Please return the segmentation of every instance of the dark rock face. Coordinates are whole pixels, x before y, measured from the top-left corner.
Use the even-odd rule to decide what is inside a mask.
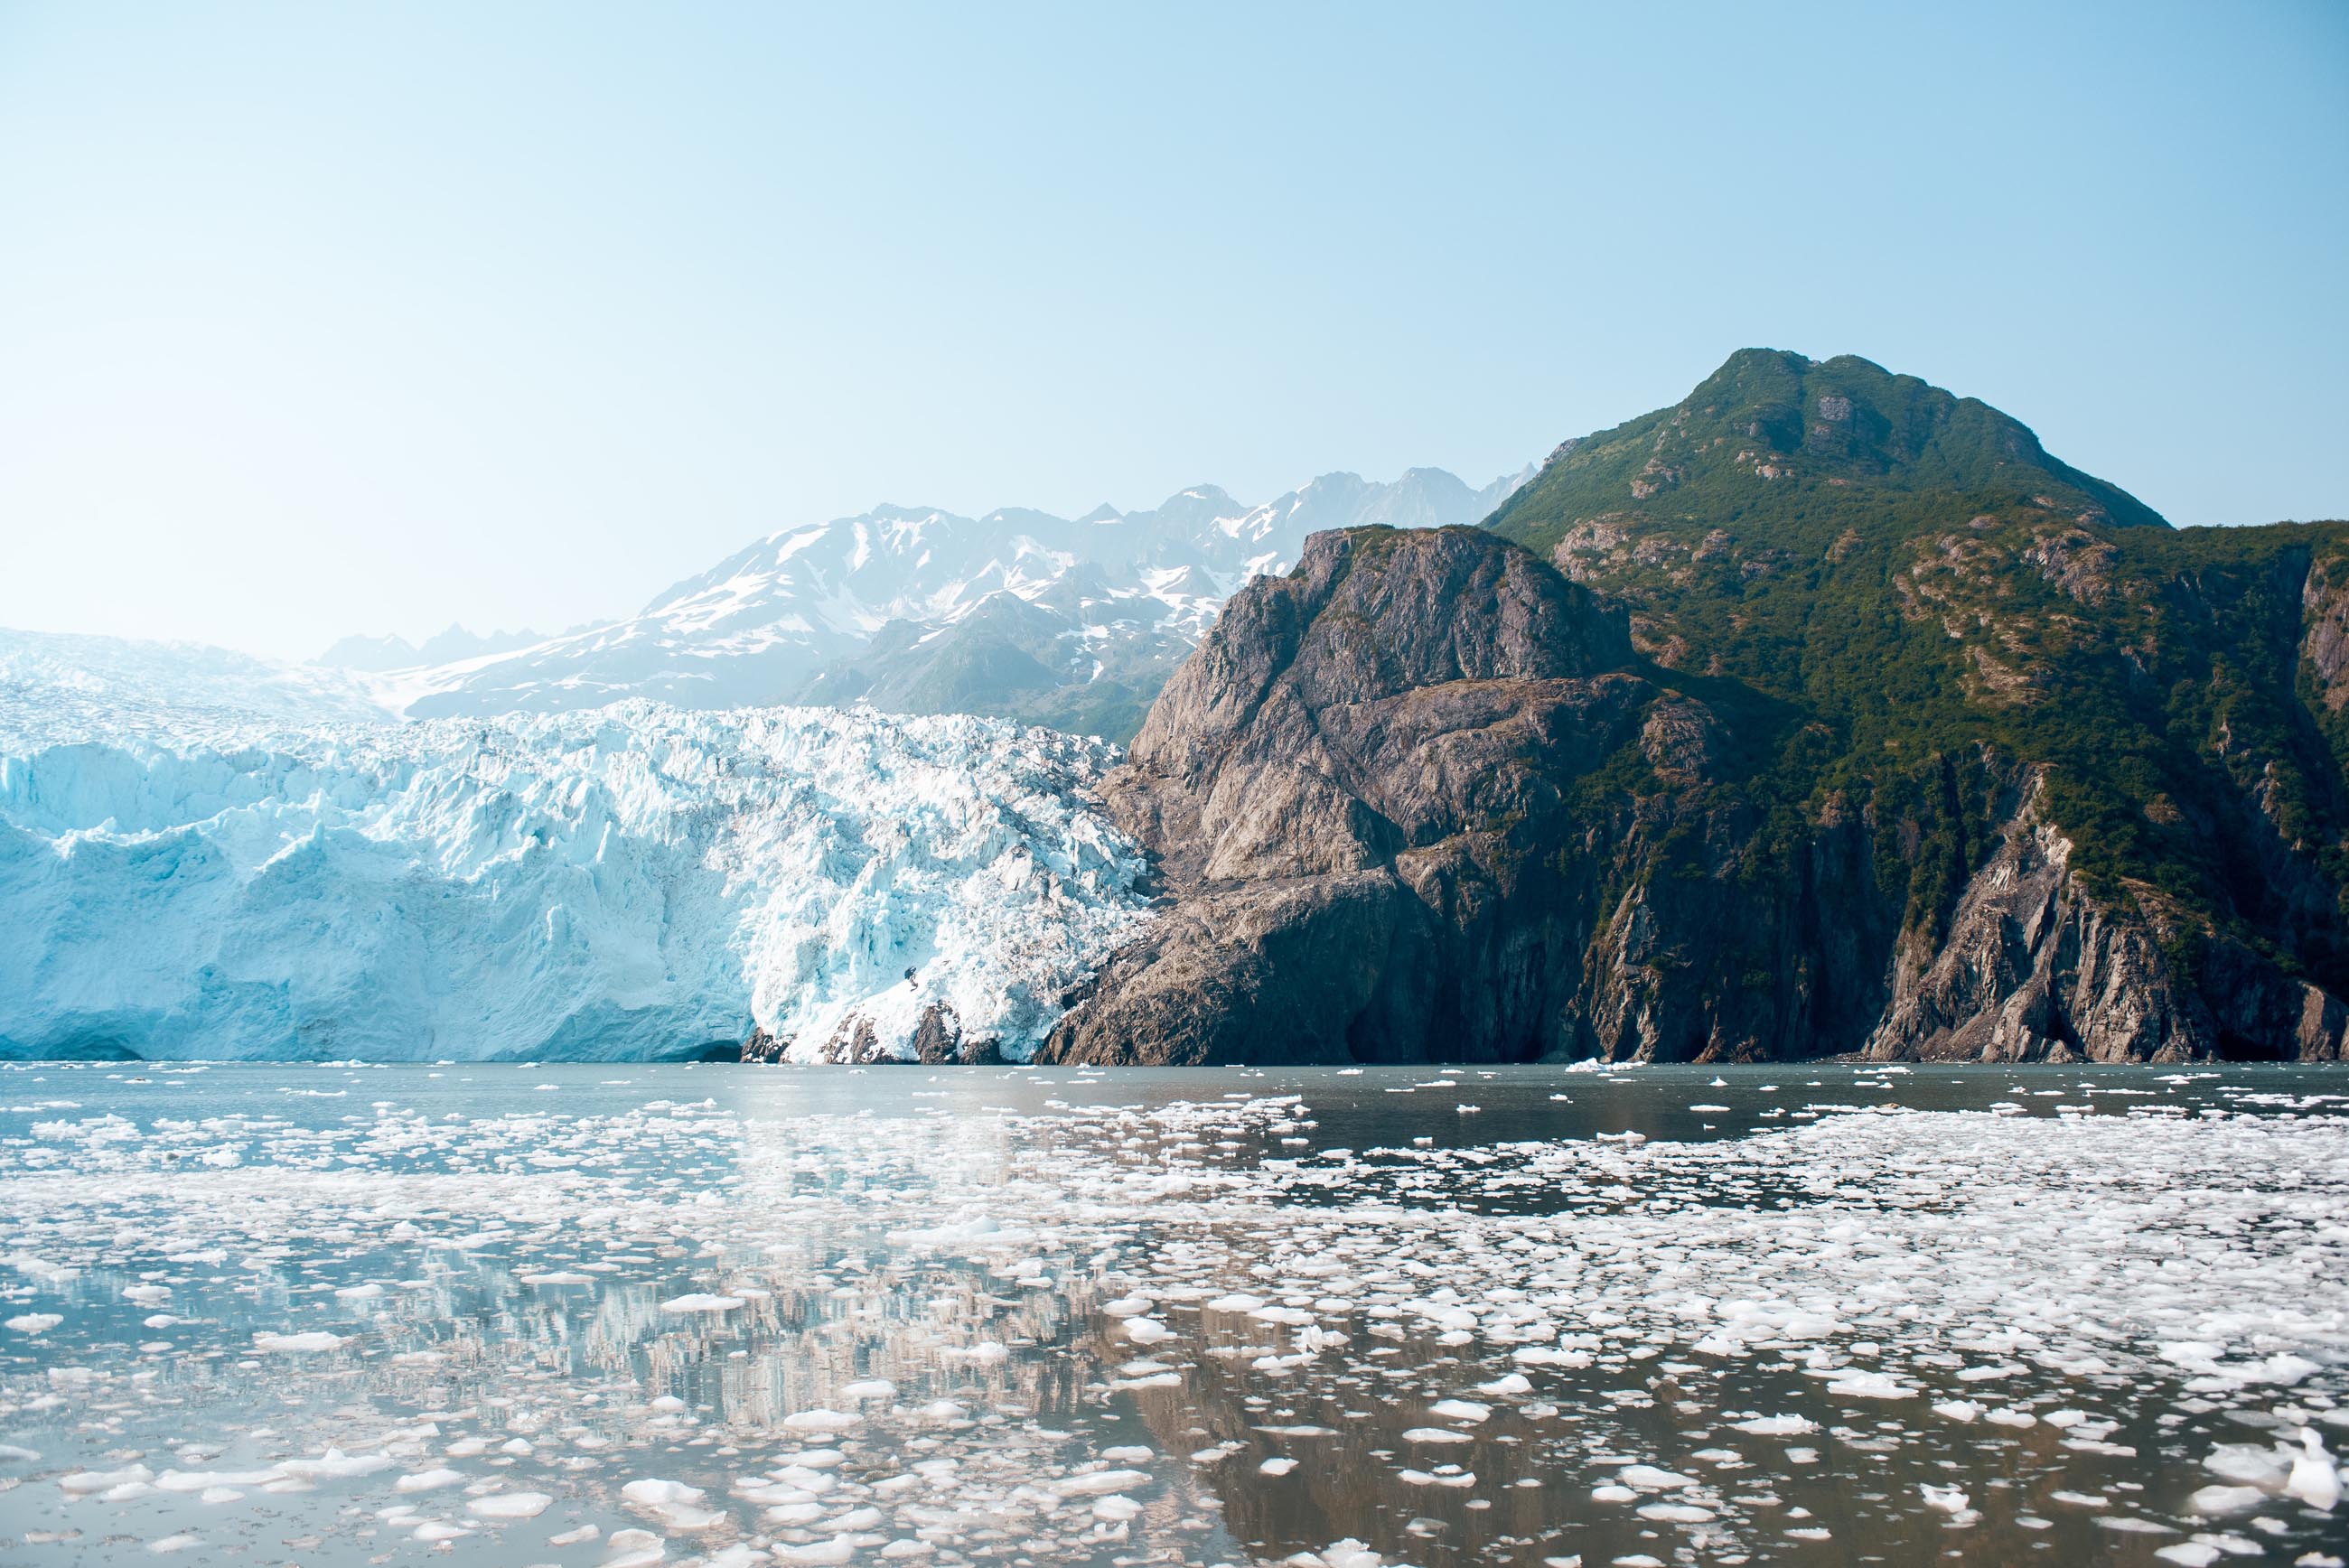
[[[1707,707],[1636,674],[1623,618],[1529,553],[1473,530],[1317,535],[1292,577],[1252,584],[1161,697],[1109,792],[1115,813],[1157,853],[1175,901],[1164,920],[1114,959],[1044,1047],[1044,1059],[1134,1062],[1514,1060],[1562,1056],[1740,1057],[1794,1053],[1824,1015],[1847,1029],[1877,1004],[1874,976],[1847,996],[1795,934],[1865,867],[1856,834],[1830,825],[1795,876],[1756,890],[1720,886],[1755,823],[1748,805],[1711,788],[1727,729]],[[1598,779],[1609,767],[1649,780],[1645,795]],[[1773,962],[1768,985],[1741,983],[1754,951]],[[1669,843],[1681,878],[1646,875]]]
[[[1771,793],[1760,758],[1803,744],[1806,726],[1737,682],[1679,676],[1634,655],[1624,615],[1527,551],[1476,530],[1318,534],[1290,577],[1250,584],[1163,693],[1106,793],[1114,815],[1154,853],[1169,895],[1165,913],[1077,996],[1039,1060],[1140,1064],[1538,1059],[1774,1060],[1858,1050],[1881,1057],[2173,1061],[2228,1054],[2337,1059],[2349,1014],[2334,997],[2146,895],[2099,899],[2073,870],[2071,843],[2044,815],[2042,774],[1982,748],[1963,766],[1997,827],[1996,839],[1963,852],[1954,762],[1947,808],[1910,799],[1896,820],[1831,789],[1796,803]],[[1920,909],[1909,891],[1940,858],[1962,860],[1949,897]],[[2181,935],[2199,935],[2197,977],[2180,970]],[[2319,617],[2311,664],[2339,663]]]

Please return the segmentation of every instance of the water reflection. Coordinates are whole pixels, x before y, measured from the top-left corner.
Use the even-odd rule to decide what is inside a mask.
[[[237,1071],[128,1083],[95,1069],[9,1074],[0,1212],[10,1266],[3,1413],[13,1442],[0,1527],[27,1561],[97,1563],[169,1541],[180,1561],[337,1562],[430,1553],[485,1561],[1141,1562],[1381,1556],[1416,1563],[1966,1560],[2128,1563],[2338,1550],[2343,1532],[2288,1460],[2305,1429],[2338,1447],[2349,1339],[2349,1141],[2329,1077],[2274,1069],[2218,1077],[1975,1072],[1318,1074],[1222,1085],[1194,1075],[812,1074],[539,1068],[525,1073]]]

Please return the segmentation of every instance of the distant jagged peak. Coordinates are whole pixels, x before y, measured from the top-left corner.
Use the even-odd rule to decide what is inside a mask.
[[[344,637],[329,647],[314,662],[325,667],[371,672],[378,672],[410,666],[421,661],[417,646],[397,634],[388,634],[378,636],[354,634]]]
[[[453,622],[442,631],[417,645],[397,634],[347,636],[336,643],[315,661],[322,666],[378,674],[429,665],[442,665],[532,646],[547,640],[545,634],[527,628],[478,634]]]

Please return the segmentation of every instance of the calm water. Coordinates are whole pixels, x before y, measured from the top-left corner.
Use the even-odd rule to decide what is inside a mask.
[[[113,1065],[0,1068],[0,1563],[1241,1563],[1311,1553],[1328,1566],[1780,1562],[2317,1563],[2344,1554],[2349,1503],[2326,1509],[2349,1417],[2349,1077],[2321,1069],[1512,1069],[1120,1073],[652,1066],[190,1068]]]

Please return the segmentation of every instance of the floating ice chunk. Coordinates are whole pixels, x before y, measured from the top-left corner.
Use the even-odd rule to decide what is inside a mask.
[[[1969,1511],[1969,1496],[1963,1490],[1951,1486],[1941,1486],[1928,1482],[1920,1484],[1920,1491],[1927,1506],[1942,1512],[1953,1515],[1964,1514]]]
[[[702,1294],[698,1293],[686,1295],[660,1303],[663,1312],[677,1314],[712,1313],[730,1311],[743,1306],[744,1299],[738,1295]]]
[[[1176,1333],[1162,1322],[1153,1317],[1137,1315],[1126,1318],[1123,1325],[1124,1336],[1137,1344],[1156,1344],[1176,1337]]]
[[[2259,1506],[2265,1501],[2268,1494],[2257,1486],[2231,1485],[2210,1485],[2200,1488],[2191,1494],[2188,1501],[2189,1511],[2208,1515],[2240,1511]]]
[[[831,1565],[848,1563],[854,1557],[857,1548],[852,1537],[843,1534],[821,1542],[804,1544],[779,1543],[771,1549],[777,1561],[807,1568],[827,1568]]]
[[[360,1285],[338,1288],[333,1294],[337,1300],[369,1300],[381,1297],[385,1293],[382,1284],[370,1282]]]
[[[1818,1429],[1816,1422],[1798,1415],[1782,1414],[1774,1416],[1754,1418],[1733,1423],[1736,1429],[1751,1434],[1764,1436],[1785,1436],[1808,1434]]]
[[[1062,1496],[1099,1496],[1149,1483],[1151,1479],[1146,1472],[1129,1469],[1110,1469],[1065,1478],[1053,1483],[1052,1490]]]
[[[547,1544],[560,1548],[585,1542],[596,1539],[601,1533],[599,1526],[589,1523],[547,1536]]]
[[[1398,1472],[1398,1479],[1411,1485],[1464,1489],[1475,1485],[1476,1478],[1473,1472],[1448,1474],[1405,1468]]]
[[[738,1542],[702,1558],[702,1568],[755,1568],[767,1561],[768,1553],[762,1549]]]
[[[203,1542],[197,1535],[186,1532],[177,1532],[147,1543],[146,1551],[158,1554],[168,1554],[201,1546]]]
[[[1661,1491],[1694,1487],[1701,1484],[1698,1479],[1644,1464],[1632,1464],[1619,1470],[1617,1476],[1618,1482],[1644,1491]]]
[[[124,1287],[120,1293],[122,1298],[137,1305],[147,1306],[159,1305],[170,1298],[171,1292],[168,1286],[158,1284],[137,1284]]]
[[[1407,1429],[1402,1435],[1404,1442],[1436,1445],[1463,1444],[1475,1441],[1471,1435],[1452,1429],[1422,1427]]]
[[[1237,1314],[1253,1313],[1268,1305],[1263,1297],[1239,1293],[1223,1295],[1206,1304],[1207,1310]]]
[[[63,1323],[63,1316],[56,1314],[26,1314],[5,1319],[5,1327],[16,1332],[29,1335],[41,1335]]]
[[[612,1554],[605,1559],[599,1568],[646,1568],[661,1561],[666,1553],[666,1542],[650,1531],[631,1528],[613,1532],[606,1544]]]
[[[1713,1520],[1716,1516],[1713,1511],[1690,1504],[1659,1502],[1641,1505],[1636,1511],[1640,1517],[1657,1522],[1679,1523],[1702,1523]]]
[[[347,1454],[337,1448],[330,1447],[322,1457],[285,1460],[279,1468],[289,1477],[300,1479],[347,1479],[366,1476],[392,1467],[395,1461],[388,1452],[355,1455]]]
[[[2204,1467],[2223,1479],[2272,1491],[2282,1491],[2290,1470],[2290,1462],[2284,1451],[2275,1448],[2245,1444],[2220,1444],[2205,1459]]]
[[[447,1522],[427,1521],[417,1527],[412,1532],[411,1539],[429,1544],[434,1544],[463,1538],[473,1533],[471,1529]]]
[[[60,1478],[57,1484],[68,1495],[79,1495],[106,1491],[123,1485],[146,1483],[152,1480],[154,1473],[144,1465],[133,1464],[118,1470],[106,1471],[82,1470],[71,1472]]]
[[[1479,1402],[1454,1398],[1442,1400],[1430,1406],[1430,1413],[1449,1420],[1480,1423],[1488,1418],[1491,1413],[1490,1406]]]
[[[1931,1408],[1935,1413],[1953,1421],[1969,1423],[1982,1416],[1983,1408],[1977,1402],[1968,1400],[1937,1401]]]
[[[1915,1387],[1902,1384],[1889,1375],[1873,1372],[1859,1372],[1838,1378],[1826,1384],[1826,1393],[1849,1398],[1896,1399],[1912,1398],[1920,1391]]]
[[[1476,1385],[1476,1391],[1491,1395],[1505,1396],[1531,1392],[1532,1385],[1529,1379],[1520,1373],[1510,1373],[1489,1382]]]
[[[1592,1487],[1590,1494],[1595,1501],[1609,1502],[1625,1502],[1636,1501],[1640,1494],[1631,1488],[1611,1483],[1606,1483]]]
[[[787,1429],[795,1431],[828,1432],[847,1430],[858,1425],[862,1419],[858,1415],[823,1408],[812,1408],[787,1416],[781,1424]]]
[[[256,1330],[253,1336],[254,1348],[261,1352],[303,1354],[336,1350],[347,1342],[349,1336],[338,1336],[322,1329],[287,1334]]]
[[[1116,1317],[1131,1317],[1149,1312],[1154,1304],[1151,1297],[1138,1294],[1125,1296],[1103,1305],[1100,1310],[1106,1315]]]
[[[235,1472],[198,1472],[167,1470],[153,1479],[155,1491],[172,1493],[204,1493],[214,1490],[262,1486],[281,1479],[285,1472],[282,1467],[272,1467],[261,1470]]]
[[[1115,1464],[1132,1464],[1146,1462],[1154,1457],[1154,1450],[1145,1447],[1130,1445],[1110,1447],[1102,1450],[1102,1459]]]
[[[394,1482],[395,1491],[403,1493],[429,1491],[462,1483],[467,1479],[462,1472],[448,1468],[435,1468],[400,1476]]]
[[[2200,1542],[2188,1542],[2170,1544],[2155,1549],[2153,1556],[2165,1562],[2180,1564],[2185,1568],[2209,1568],[2221,1555],[2221,1549],[2215,1544]]]
[[[2318,1432],[2303,1428],[2298,1436],[2304,1450],[2295,1458],[2282,1491],[2288,1495],[2296,1497],[2310,1507],[2328,1513],[2338,1504],[2343,1491],[2339,1476]]]
[[[1258,1468],[1260,1473],[1275,1477],[1285,1476],[1296,1469],[1299,1462],[1296,1459],[1288,1457],[1274,1457],[1263,1460]]]
[[[857,1401],[887,1399],[895,1397],[895,1385],[885,1379],[867,1379],[845,1385],[839,1391],[843,1398]]]
[[[628,1502],[647,1507],[664,1507],[675,1504],[689,1504],[697,1502],[704,1496],[703,1489],[667,1480],[648,1478],[631,1480],[621,1488],[621,1496]]]
[[[533,1286],[554,1286],[587,1285],[595,1283],[592,1275],[574,1271],[552,1271],[537,1273],[524,1274],[519,1276],[520,1283]]]
[[[548,1494],[533,1491],[496,1492],[471,1500],[467,1505],[470,1511],[483,1518],[498,1521],[517,1521],[533,1518],[545,1510],[554,1501]]]
[[[1311,1560],[1307,1568],[1318,1563],[1320,1568],[1381,1568],[1382,1558],[1361,1541],[1347,1537],[1324,1548],[1319,1554],[1308,1553],[1299,1555]]]

